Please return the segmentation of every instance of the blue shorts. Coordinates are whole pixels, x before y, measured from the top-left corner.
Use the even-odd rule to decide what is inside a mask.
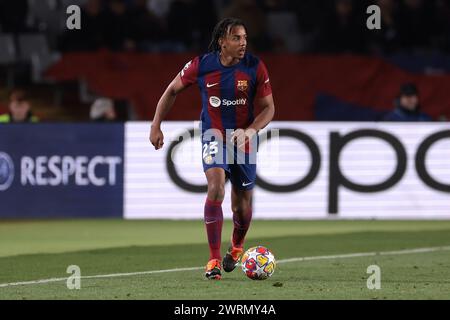
[[[255,139],[255,147],[250,149],[255,151],[244,152],[238,148],[227,139],[227,143],[223,142],[222,139],[215,139],[215,137],[208,137],[202,136],[202,160],[204,173],[211,168],[220,168],[224,169],[227,178],[229,178],[233,186],[240,190],[250,190],[254,188],[256,181],[256,159],[258,138]]]

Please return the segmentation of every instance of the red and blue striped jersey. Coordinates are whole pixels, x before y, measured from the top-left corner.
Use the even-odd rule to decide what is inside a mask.
[[[224,135],[226,129],[231,129],[246,128],[254,121],[254,102],[255,98],[261,98],[270,95],[272,92],[267,70],[263,62],[257,57],[247,52],[242,60],[238,63],[232,66],[227,67],[222,65],[218,52],[212,52],[197,57],[186,64],[180,74],[181,80],[185,86],[197,83],[200,89],[202,104],[201,120],[202,122],[202,132],[210,128],[219,129]]]

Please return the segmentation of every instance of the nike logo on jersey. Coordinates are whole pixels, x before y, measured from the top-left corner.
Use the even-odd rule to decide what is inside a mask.
[[[219,84],[220,83],[214,83],[212,84],[208,83],[206,84],[207,88],[210,88]]]
[[[245,187],[250,185],[254,182],[251,182],[247,183],[242,183],[242,186]]]

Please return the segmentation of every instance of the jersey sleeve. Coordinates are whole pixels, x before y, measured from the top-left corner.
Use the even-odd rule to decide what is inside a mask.
[[[261,60],[258,65],[256,74],[257,84],[256,95],[258,98],[262,98],[272,94],[272,90],[268,73],[267,69],[265,65]]]
[[[196,83],[198,78],[199,62],[199,57],[197,57],[187,63],[186,64],[180,72],[180,73],[181,80],[184,86],[190,85]]]

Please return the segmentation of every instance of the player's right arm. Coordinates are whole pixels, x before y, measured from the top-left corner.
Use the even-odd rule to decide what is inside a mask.
[[[164,136],[161,130],[161,123],[162,121],[170,110],[174,103],[177,95],[187,87],[181,80],[179,73],[172,81],[166,89],[158,102],[153,121],[152,121],[149,140],[157,151],[159,149],[164,145]]]
[[[181,72],[174,78],[165,91],[158,102],[153,121],[152,122],[149,139],[156,150],[162,148],[164,141],[164,136],[161,130],[161,123],[173,105],[176,99],[176,96],[186,88],[197,81],[198,67],[198,57],[186,64]]]

